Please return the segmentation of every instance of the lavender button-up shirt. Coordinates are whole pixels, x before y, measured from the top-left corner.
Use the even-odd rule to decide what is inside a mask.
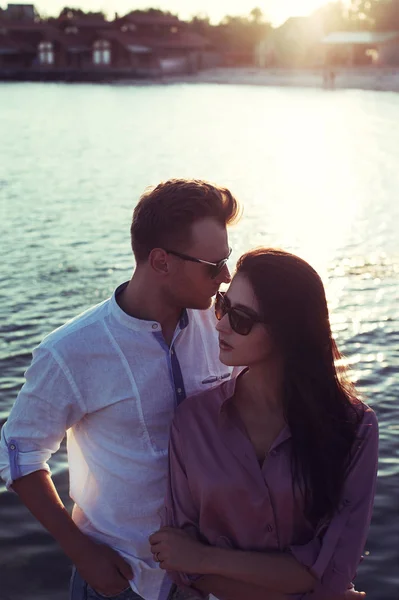
[[[359,428],[338,511],[333,518],[316,529],[305,518],[302,494],[294,495],[292,487],[291,460],[292,443],[289,427],[285,427],[273,443],[261,468],[253,446],[228,404],[234,393],[236,379],[232,379],[215,388],[185,400],[176,412],[172,426],[169,453],[170,474],[164,523],[188,530],[205,539],[213,546],[253,551],[282,551],[290,553],[318,579],[314,592],[289,596],[296,598],[317,600],[344,592],[354,577],[364,547],[372,513],[377,467],[378,441],[378,425],[374,412],[366,406]],[[176,573],[174,579],[187,586],[193,577]]]

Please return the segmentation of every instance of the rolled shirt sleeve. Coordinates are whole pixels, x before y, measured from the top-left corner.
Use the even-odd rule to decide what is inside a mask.
[[[183,529],[196,539],[201,539],[198,526],[199,520],[199,514],[194,502],[189,486],[180,443],[179,431],[176,422],[176,417],[172,424],[169,445],[169,474],[162,525]],[[195,591],[198,597],[202,597],[202,593],[197,590],[193,590],[191,586],[201,577],[201,575],[189,574],[178,572],[169,572],[169,575],[172,579],[180,588],[185,589],[190,588],[191,592]]]
[[[72,376],[66,364],[56,352],[39,346],[33,353],[32,363],[25,373],[26,381],[21,390],[7,420],[1,431],[0,452],[0,474],[9,489],[14,480],[39,470],[50,471],[47,462],[53,453],[58,450],[67,429],[80,420],[86,412],[81,398]]]
[[[365,545],[372,514],[378,463],[378,423],[374,412],[367,407],[360,424],[344,486],[340,508],[324,529],[305,545],[292,546],[288,549],[298,561],[309,569],[316,578],[317,583],[313,591],[309,593],[290,596],[290,598],[319,600],[342,594],[351,586]]]

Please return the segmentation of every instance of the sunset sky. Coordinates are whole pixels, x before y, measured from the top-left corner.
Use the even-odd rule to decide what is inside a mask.
[[[327,0],[152,0],[37,0],[34,4],[42,15],[56,15],[66,5],[89,11],[104,10],[110,18],[117,12],[122,15],[131,10],[152,7],[171,11],[178,14],[183,20],[196,14],[207,13],[213,22],[218,22],[225,14],[236,15],[244,15],[249,13],[254,6],[259,6],[264,13],[266,18],[275,25],[279,25],[291,16],[306,15],[329,1]]]

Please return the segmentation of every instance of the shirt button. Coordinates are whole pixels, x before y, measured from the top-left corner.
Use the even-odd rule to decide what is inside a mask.
[[[11,444],[10,447],[11,450],[15,450],[16,448],[15,444]]]
[[[174,356],[174,351],[172,348],[170,352],[172,356],[173,354]]]
[[[273,530],[273,526],[270,524],[268,524],[266,528],[268,532],[272,532]]]
[[[154,323],[152,326],[152,329],[157,329],[158,327],[158,325]]]
[[[180,394],[182,391],[182,389],[181,388],[177,388],[177,392]]]

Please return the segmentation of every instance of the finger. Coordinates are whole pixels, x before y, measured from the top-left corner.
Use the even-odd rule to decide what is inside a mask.
[[[346,592],[344,597],[345,597],[346,600],[361,600],[365,598],[366,594],[365,592],[359,592],[355,590],[351,590],[347,592]]]

